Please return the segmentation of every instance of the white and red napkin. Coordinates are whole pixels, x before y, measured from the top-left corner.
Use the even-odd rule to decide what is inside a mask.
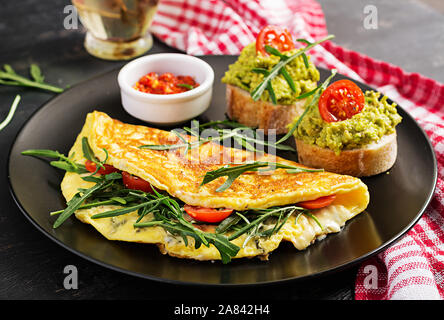
[[[428,134],[435,149],[439,171],[437,188],[432,201],[422,218],[403,238],[388,249],[363,263],[358,272],[355,287],[355,299],[444,299],[444,121],[444,85],[417,73],[408,73],[391,64],[373,59],[362,54],[348,50],[329,41],[309,51],[311,58],[317,66],[331,69],[336,68],[338,72],[376,88],[410,112]],[[327,35],[326,24],[321,6],[314,0],[161,0],[154,21],[150,30],[158,38],[169,45],[192,55],[205,55],[238,54],[244,46],[254,41],[260,30],[267,25],[276,25],[285,26],[292,34],[294,38],[305,38],[310,41],[317,40]],[[367,265],[375,266],[378,271],[378,284],[375,289],[364,282],[368,272]]]

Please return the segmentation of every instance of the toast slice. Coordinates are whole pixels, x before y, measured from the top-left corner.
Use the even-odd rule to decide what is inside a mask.
[[[391,168],[395,162],[397,155],[397,142],[396,132],[392,134],[383,136],[379,141],[370,144],[358,149],[344,150],[338,155],[330,149],[321,147],[307,143],[300,139],[295,139],[298,155],[299,162],[310,167],[321,168],[325,169],[326,171],[358,177],[369,176],[375,175],[383,172]]]
[[[226,90],[227,114],[229,118],[249,127],[263,129],[265,134],[268,134],[268,130],[275,129],[277,134],[282,134],[288,131],[287,127],[294,119],[302,114],[306,99],[299,100],[296,104],[290,105],[275,105],[270,102],[260,101],[254,101],[247,91],[227,83]]]

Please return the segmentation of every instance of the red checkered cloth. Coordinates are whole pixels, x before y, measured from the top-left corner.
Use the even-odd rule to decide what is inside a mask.
[[[439,173],[436,191],[432,201],[422,218],[402,239],[385,251],[364,262],[358,272],[355,287],[355,299],[444,299],[444,128],[444,85],[415,73],[407,73],[400,68],[386,62],[378,61],[359,53],[345,49],[329,41],[312,49],[309,54],[316,65],[330,69],[335,68],[341,73],[376,88],[398,103],[414,116],[430,137],[437,156]],[[314,0],[161,0],[151,30],[154,35],[169,45],[193,55],[224,54],[238,54],[242,48],[253,41],[261,28],[267,25],[279,25],[287,27],[295,38],[305,38],[310,41],[317,40],[327,35],[327,31],[324,16],[320,5]],[[370,270],[376,268],[378,272],[378,284],[376,289],[366,280]]]

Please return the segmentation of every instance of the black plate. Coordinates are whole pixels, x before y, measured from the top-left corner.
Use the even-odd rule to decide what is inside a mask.
[[[64,174],[41,160],[20,155],[21,151],[34,148],[55,149],[66,154],[71,147],[85,120],[86,114],[94,109],[106,112],[112,117],[128,123],[143,124],[123,111],[120,101],[120,94],[116,78],[119,70],[115,70],[77,85],[51,100],[32,116],[19,133],[11,150],[9,160],[9,174],[11,191],[18,205],[27,218],[42,232],[57,243],[86,259],[115,270],[146,278],[169,282],[204,284],[255,284],[313,277],[339,270],[352,265],[378,252],[398,239],[414,225],[423,213],[433,194],[437,176],[436,161],[432,147],[426,135],[414,120],[403,109],[398,108],[403,120],[398,127],[398,158],[393,168],[387,173],[364,179],[370,190],[370,203],[368,209],[347,223],[342,231],[314,244],[304,251],[297,251],[290,243],[282,243],[266,263],[257,259],[240,259],[226,265],[220,263],[202,262],[180,259],[162,255],[155,245],[108,241],[90,226],[71,218],[55,231],[52,227],[54,218],[49,216],[48,212],[65,208],[59,186]],[[225,86],[216,80],[212,104],[205,114],[200,117],[201,121],[224,119],[225,105]],[[234,62],[237,57],[229,56],[203,57],[215,69],[215,79],[221,78],[228,65]],[[321,79],[325,79],[330,72],[321,69]],[[296,154],[286,153],[284,157],[297,160]],[[367,85],[359,84],[363,90],[370,89]],[[346,78],[338,75],[336,79]]]

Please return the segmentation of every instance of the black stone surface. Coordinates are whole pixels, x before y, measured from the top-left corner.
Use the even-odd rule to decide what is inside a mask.
[[[200,289],[193,287],[173,286],[132,277],[106,269],[82,259],[55,244],[36,230],[18,210],[7,188],[6,164],[8,151],[19,129],[32,113],[54,95],[36,90],[11,87],[0,87],[0,119],[5,118],[15,94],[21,94],[22,100],[13,120],[7,128],[0,132],[0,184],[0,299],[188,299],[197,298],[202,301],[222,297],[240,300],[258,298],[262,300],[299,299],[353,299],[356,268],[334,275],[303,283],[240,289]],[[419,72],[444,82],[443,29],[443,16],[413,1],[372,1],[379,7],[380,21],[385,21],[377,31],[361,31],[363,1],[320,0],[327,17],[328,30],[337,36],[336,42],[350,48],[399,65],[409,71]],[[9,63],[20,73],[26,73],[30,63],[38,63],[45,75],[47,82],[61,86],[72,85],[93,76],[121,66],[125,62],[110,62],[97,59],[88,55],[83,48],[84,29],[68,30],[63,29],[64,6],[71,3],[65,0],[39,1],[35,0],[3,1],[0,10],[0,64]],[[63,284],[64,275],[63,270],[66,265],[75,265],[79,273],[79,287],[75,290],[65,290]],[[151,52],[176,51],[155,40],[155,45]]]
[[[328,31],[336,36],[334,42],[349,49],[363,53],[373,58],[389,62],[399,66],[409,72],[417,72],[444,83],[444,14],[444,1],[440,0],[435,1],[431,0],[375,0],[371,1],[361,0],[346,1],[342,0],[319,0],[325,14]],[[364,29],[364,8],[369,5],[375,6],[377,10],[378,29]],[[433,1],[433,5],[442,12],[439,12],[426,4]]]

